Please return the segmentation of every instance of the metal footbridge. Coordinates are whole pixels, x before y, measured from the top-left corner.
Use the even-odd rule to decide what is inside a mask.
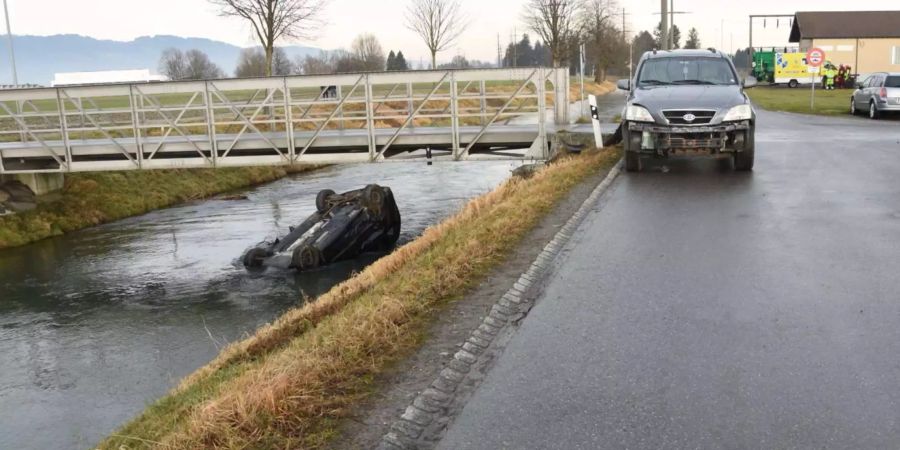
[[[393,161],[432,155],[437,159],[460,160],[486,158],[544,159],[549,156],[548,136],[558,124],[568,124],[569,69],[528,68],[397,72],[78,86],[0,91],[0,173],[4,174],[250,166]]]

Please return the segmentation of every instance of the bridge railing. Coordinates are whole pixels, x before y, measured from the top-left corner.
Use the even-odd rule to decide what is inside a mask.
[[[413,148],[431,147],[458,161],[481,149],[524,145],[529,138],[545,155],[548,121],[568,123],[568,69],[519,68],[464,70],[372,73],[80,86],[0,91],[0,173],[20,173],[294,164],[308,162],[381,161]]]

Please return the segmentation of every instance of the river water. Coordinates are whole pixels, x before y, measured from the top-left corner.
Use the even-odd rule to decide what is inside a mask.
[[[238,260],[243,251],[265,238],[273,238],[313,212],[316,192],[328,188],[340,192],[375,183],[392,187],[403,217],[402,243],[416,237],[427,227],[455,212],[465,200],[497,186],[517,165],[513,162],[479,162],[439,163],[430,167],[421,162],[339,166],[290,177],[246,192],[248,200],[208,200],[159,211],[18,248],[0,252],[0,449],[50,449],[89,448],[173,387],[179,379],[211,360],[223,345],[240,338],[308,297],[315,297],[379,257],[374,255],[305,275],[282,270],[253,274],[244,271]]]

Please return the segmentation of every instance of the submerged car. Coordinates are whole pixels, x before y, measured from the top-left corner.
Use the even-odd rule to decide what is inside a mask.
[[[641,171],[643,158],[667,158],[671,156],[693,155],[732,156],[736,171],[752,171],[754,160],[755,113],[743,88],[756,86],[756,80],[751,77],[741,83],[731,59],[720,51],[711,50],[696,50],[653,51],[644,54],[639,62],[634,80],[619,80],[618,88],[630,91],[622,118],[621,132],[625,153],[626,170]]]
[[[356,258],[361,254],[374,251],[385,251],[391,249],[399,239],[401,227],[401,216],[390,188],[370,184],[363,189],[337,194],[331,190],[320,191],[316,199],[317,211],[297,227],[292,227],[287,235],[270,243],[265,242],[247,251],[242,258],[243,265],[249,269],[269,267],[291,268],[301,271],[308,271],[334,262]]]

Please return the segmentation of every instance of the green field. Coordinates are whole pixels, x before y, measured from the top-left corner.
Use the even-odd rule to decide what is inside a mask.
[[[784,87],[758,87],[745,90],[755,105],[768,110],[798,113],[834,116],[843,115],[849,115],[849,99],[854,91],[848,89],[828,91],[816,89],[815,96],[815,108],[811,110],[810,99],[811,89],[807,87],[792,89]]]

